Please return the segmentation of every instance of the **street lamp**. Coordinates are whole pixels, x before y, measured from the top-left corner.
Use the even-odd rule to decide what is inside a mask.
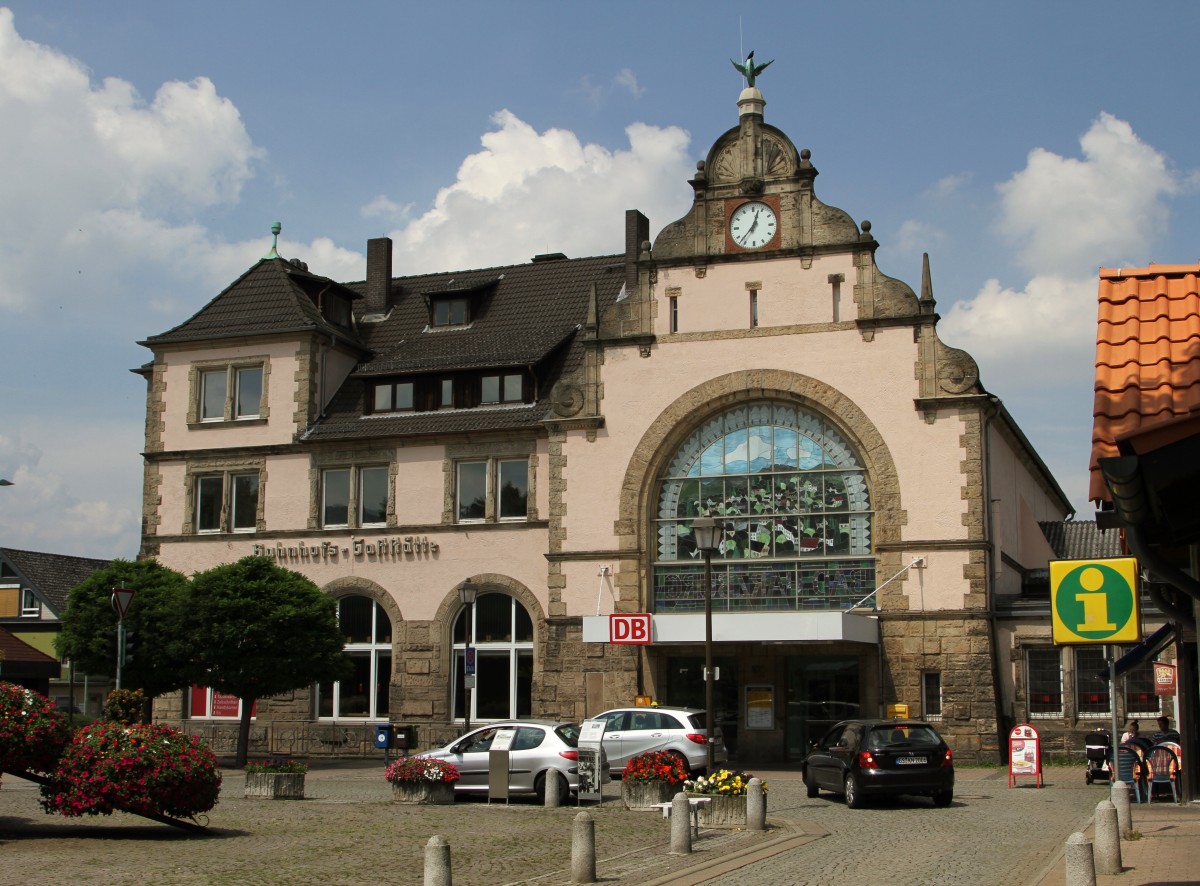
[[[704,561],[705,625],[705,666],[704,670],[705,686],[707,770],[710,774],[714,768],[714,712],[713,687],[714,677],[712,643],[712,579],[711,560],[713,552],[717,549],[723,533],[723,527],[709,515],[693,519],[692,529],[697,549],[702,553]]]
[[[464,705],[464,733],[470,731],[470,719],[473,702],[475,675],[475,651],[472,646],[473,632],[473,610],[478,594],[478,588],[469,577],[459,586],[458,590],[460,601],[467,614],[465,630],[464,665],[464,687],[467,693]]]

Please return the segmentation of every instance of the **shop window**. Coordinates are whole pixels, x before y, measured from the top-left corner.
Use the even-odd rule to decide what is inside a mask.
[[[459,461],[456,467],[456,520],[461,523],[482,522],[493,519],[504,521],[528,520],[529,459],[525,458],[506,459],[490,458],[490,459]]]
[[[251,365],[230,364],[218,367],[205,368],[198,371],[195,395],[195,407],[192,411],[200,422],[238,421],[263,418],[264,386],[264,363],[256,363]]]
[[[241,700],[236,696],[219,692],[209,687],[195,685],[188,692],[188,716],[193,719],[240,720]],[[252,719],[256,716],[256,704],[251,713]]]
[[[1026,649],[1026,671],[1029,714],[1031,718],[1049,718],[1062,716],[1063,685],[1061,659],[1061,650],[1055,647],[1034,647]]]
[[[654,609],[661,612],[701,611],[704,607],[703,560],[692,531],[692,520],[707,515],[722,523],[726,531],[712,557],[713,602],[717,610],[812,610],[845,609],[867,599],[875,589],[875,563],[872,547],[873,506],[866,471],[858,454],[829,420],[789,404],[767,401],[732,408],[696,428],[667,463],[659,478],[651,515],[654,527]]]
[[[389,713],[390,685],[392,673],[392,623],[381,604],[366,596],[352,595],[338,600],[338,620],[346,641],[345,650],[351,660],[353,671],[351,677],[343,681],[321,683],[318,687],[317,700],[318,717],[326,719],[386,717]]]
[[[324,528],[380,527],[388,525],[388,513],[393,501],[390,466],[386,465],[351,465],[325,468],[320,473],[319,500],[320,525]],[[371,452],[368,457],[386,457],[383,452]]]
[[[1077,715],[1081,718],[1086,718],[1111,715],[1110,686],[1108,680],[1099,675],[1108,668],[1106,646],[1081,646],[1075,648],[1075,695]]]
[[[253,532],[257,530],[261,515],[261,505],[259,491],[259,472],[241,472],[225,471],[197,476],[194,482],[194,529],[199,533],[238,532]]]
[[[467,646],[467,610],[461,610],[453,626],[453,667],[455,675],[454,715],[458,720],[464,717],[468,703],[472,704],[471,722],[529,717],[532,711],[533,650],[533,625],[529,613],[516,598],[500,593],[481,593],[477,598],[471,623],[471,647],[476,650],[476,688],[471,694],[465,690],[465,650]]]
[[[927,720],[940,720],[942,712],[942,681],[940,672],[925,671],[921,675],[921,709],[922,717]]]

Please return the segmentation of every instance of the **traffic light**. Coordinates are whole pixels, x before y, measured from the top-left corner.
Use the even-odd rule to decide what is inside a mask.
[[[114,629],[105,632],[106,657],[115,663],[118,659],[119,649],[118,631]]]
[[[128,666],[134,663],[136,646],[138,638],[137,632],[130,630],[125,630],[124,659],[124,665]]]

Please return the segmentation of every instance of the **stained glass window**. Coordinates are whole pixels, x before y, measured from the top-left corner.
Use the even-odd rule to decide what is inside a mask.
[[[728,410],[698,428],[678,450],[659,480],[655,526],[655,605],[661,611],[703,608],[701,555],[692,536],[691,521],[698,516],[710,515],[724,526],[724,535],[713,557],[714,605],[720,608],[811,609],[848,608],[875,589],[871,537],[872,508],[866,472],[853,448],[827,420],[785,403],[765,402]]]

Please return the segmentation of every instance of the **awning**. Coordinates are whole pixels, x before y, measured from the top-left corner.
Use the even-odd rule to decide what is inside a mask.
[[[1164,625],[1143,641],[1118,659],[1115,664],[1115,673],[1119,677],[1136,666],[1158,655],[1168,644],[1174,640],[1175,632],[1175,624],[1169,623]],[[1107,668],[1096,675],[1101,679],[1108,680],[1111,673]]]
[[[712,624],[713,641],[718,643],[751,642],[785,643],[819,641],[846,641],[879,645],[878,619],[873,612],[855,611],[794,612],[768,612],[714,613]],[[705,624],[703,613],[651,614],[650,641],[656,644],[675,644],[702,643],[705,637]],[[583,617],[583,639],[585,643],[611,643],[609,615]]]

